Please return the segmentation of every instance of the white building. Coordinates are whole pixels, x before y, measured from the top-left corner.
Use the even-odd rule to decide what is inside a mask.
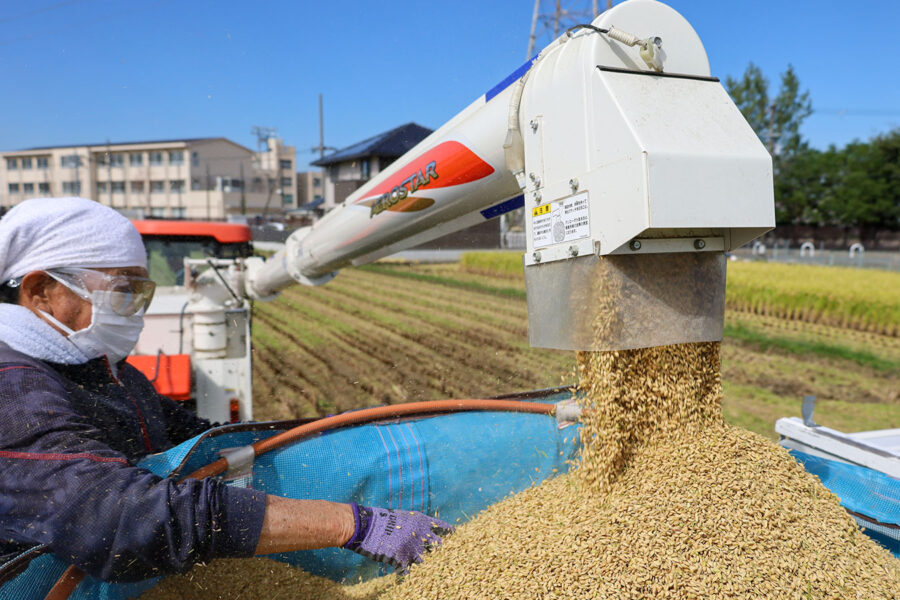
[[[189,139],[45,147],[0,153],[0,208],[9,208],[26,199],[34,197],[82,196],[94,199],[136,218],[225,219],[230,215],[276,213],[297,207],[295,170],[296,156],[294,147],[285,146],[279,138],[269,138],[267,151],[257,153],[225,138],[197,138]]]

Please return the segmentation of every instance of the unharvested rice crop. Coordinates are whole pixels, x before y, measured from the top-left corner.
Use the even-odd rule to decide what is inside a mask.
[[[496,275],[521,276],[523,271],[523,262],[521,253],[517,252],[467,252],[460,257],[460,264],[463,269],[472,272]]]
[[[738,262],[729,264],[726,304],[730,309],[855,329],[897,337],[900,333],[900,274],[893,272],[850,268],[770,263]]]
[[[894,272],[855,268],[761,262],[728,262],[726,306],[729,310],[834,326],[898,337],[900,332],[900,274]],[[491,274],[502,277],[523,276],[521,254],[516,252],[471,252],[463,255],[460,262],[462,268],[470,273]]]

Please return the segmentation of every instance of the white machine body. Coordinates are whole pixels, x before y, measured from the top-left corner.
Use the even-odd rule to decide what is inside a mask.
[[[209,266],[209,260],[185,259],[185,271],[188,275],[184,285],[159,287],[145,317],[145,326],[133,354],[153,356],[191,354],[192,389],[197,414],[214,422],[224,423],[234,420],[248,421],[253,419],[250,305],[246,298],[234,299],[210,268],[196,279],[189,277],[193,269]],[[233,289],[238,289],[242,276],[241,259],[229,260],[215,259],[215,264]],[[232,414],[236,405],[238,414]]]

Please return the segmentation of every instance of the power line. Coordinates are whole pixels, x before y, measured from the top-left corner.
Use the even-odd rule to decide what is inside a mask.
[[[885,116],[889,117],[896,116],[900,116],[900,110],[882,109],[852,109],[830,108],[824,108],[820,109],[814,109],[812,113],[830,116],[851,116],[880,117]]]

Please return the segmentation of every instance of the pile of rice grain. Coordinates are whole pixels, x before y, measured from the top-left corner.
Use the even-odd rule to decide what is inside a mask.
[[[725,424],[721,419],[718,344],[707,343],[615,352],[579,353],[579,368],[588,411],[582,430],[583,452],[580,464],[571,472],[497,503],[448,538],[443,547],[384,596],[393,600],[497,598],[587,598],[596,599],[661,598],[833,598],[900,599],[900,562],[861,533],[835,497],[779,447],[760,436]]]
[[[157,586],[140,596],[139,600],[361,600],[373,599],[391,584],[391,578],[376,579],[350,586],[346,586],[324,578],[315,576],[288,564],[261,557],[246,559],[220,559],[207,564],[196,564],[187,574],[165,578]]]

